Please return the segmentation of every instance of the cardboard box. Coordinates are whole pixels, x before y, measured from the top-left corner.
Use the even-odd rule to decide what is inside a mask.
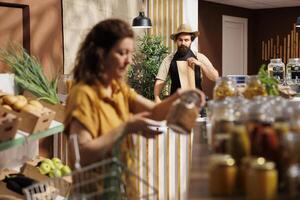
[[[4,169],[0,170],[0,199],[7,199],[22,200],[26,198],[24,196],[17,193],[11,190],[6,187],[6,183],[2,181],[7,175],[16,173],[18,172],[10,169]]]
[[[2,106],[0,106],[0,112],[5,112],[13,114],[19,118],[20,120],[18,127],[18,129],[19,129],[30,134],[35,133],[42,131],[44,131],[48,129],[51,123],[55,116],[55,112],[49,109],[45,108],[45,112],[44,112],[40,115],[32,113],[26,112],[17,112],[13,110],[9,110]]]
[[[16,116],[10,113],[4,112],[6,111],[1,110],[0,113],[0,142],[9,140],[14,138],[17,132],[19,122],[19,118]]]
[[[36,159],[28,161],[24,164],[21,170],[24,175],[36,180],[40,182],[42,182],[54,180],[47,176],[40,173],[37,167],[38,163],[45,159],[44,157],[38,156]],[[60,183],[59,182],[60,188],[59,186],[60,191],[60,195],[65,197],[68,196],[69,192],[71,188],[72,180],[71,176],[65,176],[59,179]]]
[[[59,122],[63,123],[64,122],[65,114],[65,106],[62,104],[56,104],[54,105],[46,102],[42,100],[39,101],[44,105],[42,106],[44,106],[56,112],[55,118],[54,119]],[[32,99],[36,100],[37,98],[37,97],[33,95],[33,94],[28,91],[24,91],[23,95],[28,99]]]

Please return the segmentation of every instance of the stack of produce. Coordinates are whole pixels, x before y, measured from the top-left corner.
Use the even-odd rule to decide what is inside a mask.
[[[27,112],[38,116],[45,112],[45,110],[47,110],[39,101],[35,100],[29,100],[25,97],[22,95],[9,95],[5,93],[1,93],[0,91],[0,103],[3,107],[4,108],[8,110],[12,110],[16,112]]]
[[[60,159],[55,157],[51,159],[49,159],[47,158],[41,161],[37,166],[41,174],[46,175],[52,178],[53,177],[59,177],[66,176],[71,174],[71,170],[69,166],[68,165],[64,165]]]
[[[10,69],[15,75],[15,80],[18,86],[22,89],[30,91],[33,94],[40,99],[44,100],[49,103],[54,104],[59,103],[59,99],[57,93],[57,78],[52,79],[54,80],[49,81],[43,73],[43,69],[37,58],[31,56],[19,45],[12,45],[7,49],[0,49],[0,60],[6,64],[7,64]]]

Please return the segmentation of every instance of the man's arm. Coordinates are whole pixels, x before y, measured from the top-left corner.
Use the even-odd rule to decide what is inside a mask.
[[[154,87],[154,99],[156,103],[157,103],[161,102],[160,95],[161,92],[165,85],[165,81],[158,79],[156,79]]]
[[[161,101],[160,97],[159,97],[161,92],[165,85],[165,81],[167,78],[168,73],[170,65],[170,63],[172,59],[173,55],[171,54],[170,54],[165,58],[164,58],[159,68],[158,72],[156,76],[156,80],[154,86],[154,99],[156,103],[162,102]]]
[[[219,76],[219,75],[218,71],[214,68],[212,64],[206,56],[202,54],[198,53],[197,58],[199,59],[197,60],[194,58],[189,58],[187,61],[190,66],[194,64],[200,66],[201,66],[202,71],[205,76],[209,79],[213,81],[217,81],[216,80]]]

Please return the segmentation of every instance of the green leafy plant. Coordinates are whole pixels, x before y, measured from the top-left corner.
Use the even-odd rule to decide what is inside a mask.
[[[19,45],[11,45],[6,49],[0,49],[0,60],[6,64],[7,64],[10,69],[15,75],[15,81],[17,85],[22,89],[29,91],[40,99],[48,102],[52,104],[56,104],[60,102],[57,93],[57,78],[50,81],[47,79],[43,72],[43,69],[37,58],[28,54],[24,48]]]
[[[276,78],[269,76],[266,67],[266,65],[262,65],[259,70],[258,75],[259,78],[262,84],[265,85],[268,95],[274,96],[278,96],[279,95],[279,91],[278,86],[279,82]]]
[[[133,88],[140,94],[149,99],[154,99],[154,94],[153,94],[155,79],[157,73],[160,65],[162,61],[168,52],[168,48],[162,43],[162,38],[157,36],[145,35],[138,39],[138,47],[133,57],[133,65],[129,68],[127,80],[129,85]],[[163,95],[167,91],[162,91]]]

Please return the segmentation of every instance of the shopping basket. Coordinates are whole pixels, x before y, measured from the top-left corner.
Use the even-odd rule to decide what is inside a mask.
[[[71,189],[69,199],[74,200],[92,200],[96,199],[111,200],[123,200],[128,199],[133,200],[148,199],[151,197],[155,198],[157,194],[157,190],[153,186],[149,185],[147,181],[139,177],[140,176],[128,168],[118,157],[118,150],[113,153],[115,157],[103,159],[102,161],[93,164],[83,168],[81,168],[80,163],[80,157],[78,145],[77,135],[73,134],[70,139],[72,140],[74,147],[76,160],[75,165],[76,170],[72,173],[72,179],[73,183]],[[146,188],[148,192],[141,194],[137,189],[137,185],[141,185]],[[116,145],[116,149],[120,149],[118,143]]]
[[[152,186],[145,180],[141,178],[138,174],[127,168],[127,166],[116,157],[107,158],[85,167],[80,167],[80,156],[78,146],[77,135],[73,134],[70,139],[73,141],[75,152],[75,156],[76,160],[75,165],[76,170],[72,174],[72,183],[71,187],[66,186],[60,178],[53,178],[43,182],[40,182],[23,190],[27,200],[57,200],[62,197],[62,194],[69,194],[65,196],[68,200],[136,200],[153,198],[156,199],[157,193],[157,189]],[[147,192],[142,193],[138,191],[137,185],[141,186],[146,189]]]
[[[34,184],[24,189],[23,192],[26,198],[26,200],[56,200],[65,199],[62,197],[69,193],[70,189],[70,185],[66,184],[66,182],[61,178],[50,178],[50,179]]]

